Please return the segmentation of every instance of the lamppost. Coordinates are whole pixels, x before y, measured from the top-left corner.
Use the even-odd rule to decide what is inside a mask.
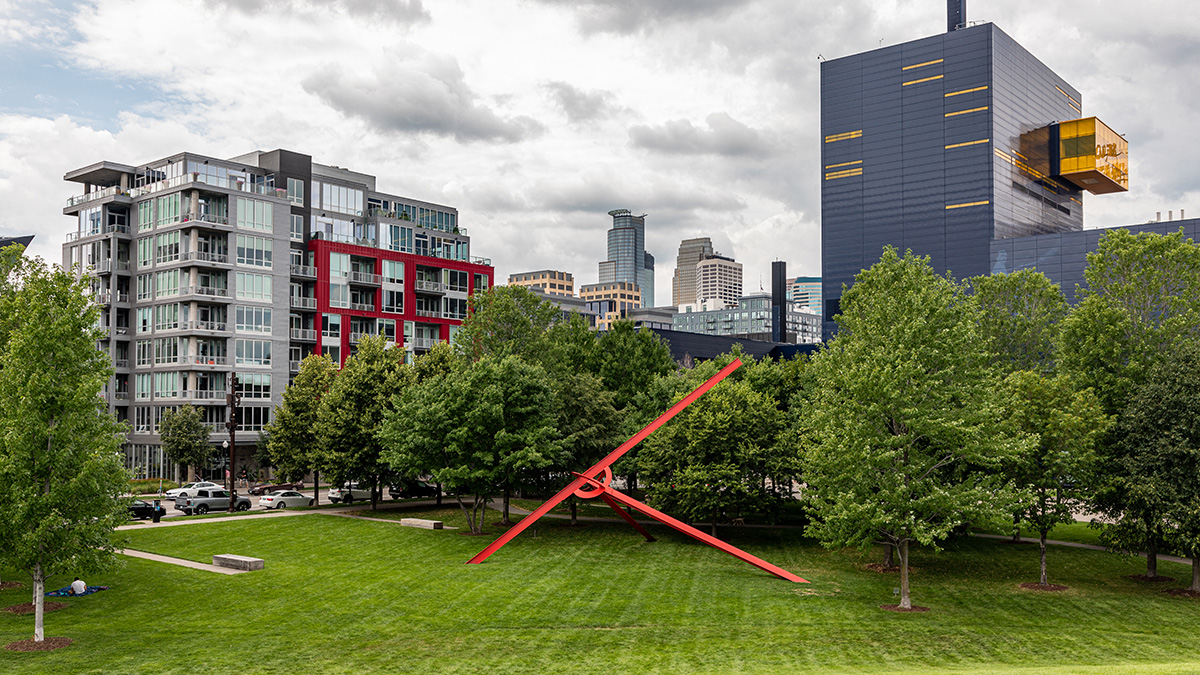
[[[222,443],[223,447],[229,450],[229,462],[227,472],[227,477],[230,500],[228,510],[231,514],[235,512],[236,500],[234,489],[235,436],[238,407],[240,403],[241,395],[238,390],[239,384],[237,373],[232,373],[230,380],[230,392],[227,396],[227,404],[229,408],[226,425],[229,432],[229,440]]]

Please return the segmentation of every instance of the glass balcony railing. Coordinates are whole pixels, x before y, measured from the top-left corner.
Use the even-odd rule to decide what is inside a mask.
[[[291,275],[294,276],[310,278],[316,278],[317,274],[316,268],[312,266],[301,265],[295,264],[291,264],[290,267]]]
[[[106,225],[88,230],[68,233],[66,241],[71,242],[90,237],[103,235],[112,233],[123,234],[130,234],[131,230],[129,224],[106,224]]]
[[[317,306],[315,298],[301,297],[292,296],[290,299],[290,307],[296,309],[310,309],[315,310]]]
[[[67,208],[81,204],[101,199],[106,197],[119,196],[131,196],[131,191],[123,189],[119,186],[113,186],[103,189],[71,197],[67,201]]]
[[[351,271],[348,276],[350,282],[371,285],[380,285],[382,282],[382,275],[367,272]]]
[[[308,329],[292,328],[290,331],[290,336],[292,340],[310,341],[314,343],[317,339],[317,331],[314,329]]]
[[[184,261],[208,262],[220,264],[226,264],[230,263],[228,255],[224,254],[201,251],[196,251],[192,252],[184,252],[180,258]]]

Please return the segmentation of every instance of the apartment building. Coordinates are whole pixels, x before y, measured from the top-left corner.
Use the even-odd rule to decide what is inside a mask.
[[[713,300],[721,303],[726,307],[736,306],[743,293],[743,269],[741,264],[729,257],[713,254],[698,262],[695,267],[695,277],[696,301]]]
[[[516,285],[538,290],[548,295],[574,297],[574,286],[573,275],[569,273],[555,270],[538,270],[536,271],[510,274],[508,278],[508,285]]]
[[[365,335],[379,334],[406,351],[407,359],[451,338],[466,315],[468,294],[491,286],[495,270],[488,259],[471,256],[470,240],[455,208],[377,191],[375,176],[313,162],[310,156],[285,149],[222,159],[183,152],[137,166],[104,161],[66,173],[65,180],[83,184],[83,193],[69,200],[63,212],[78,221],[63,247],[63,262],[89,277],[107,334],[101,345],[112,359],[116,371],[106,390],[110,410],[133,425],[126,449],[126,466],[145,477],[179,478],[179,469],[163,455],[157,431],[163,412],[185,403],[199,407],[217,445],[228,438],[226,396],[236,372],[241,396],[234,471],[250,461],[256,441],[304,356],[323,352],[342,364]],[[229,453],[206,470],[213,476],[223,476]]]

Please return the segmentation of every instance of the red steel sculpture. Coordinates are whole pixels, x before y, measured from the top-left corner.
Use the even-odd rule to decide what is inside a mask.
[[[468,564],[480,564],[572,494],[584,499],[599,497],[648,541],[655,541],[654,537],[635,521],[621,505],[640,512],[670,527],[779,577],[796,583],[809,583],[798,576],[695,529],[610,487],[613,475],[610,465],[743,364],[739,360],[735,360],[584,473],[574,473],[576,477],[571,483],[469,560]]]

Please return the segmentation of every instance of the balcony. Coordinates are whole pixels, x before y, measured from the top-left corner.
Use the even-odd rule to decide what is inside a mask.
[[[229,256],[226,254],[215,253],[202,251],[195,251],[182,254],[181,260],[186,261],[203,262],[217,264],[230,264]]]
[[[324,232],[313,232],[311,238],[320,240],[343,243],[360,246],[373,248],[377,247],[378,241],[373,238],[363,238],[346,235],[335,234]]]
[[[190,355],[186,357],[186,363],[198,366],[211,366],[222,367],[228,365],[228,358],[224,356],[202,355]]]
[[[290,328],[290,336],[293,341],[317,342],[317,331],[313,329]]]
[[[72,208],[79,205],[109,197],[131,197],[131,191],[122,189],[120,186],[112,186],[103,189],[71,197],[67,201],[66,208]]]
[[[316,299],[314,298],[291,296],[290,299],[290,307],[294,309],[302,309],[315,311],[317,307]]]
[[[162,180],[129,190],[128,195],[135,198],[140,196],[196,183],[204,185],[271,197],[282,200],[286,200],[286,189],[260,183],[205,175],[197,173],[191,173]]]
[[[184,330],[202,331],[225,332],[227,326],[226,322],[192,320],[194,321],[181,322],[179,327]]]
[[[419,317],[430,318],[441,318],[441,312],[435,309],[427,309],[417,308],[415,311],[415,315]]]
[[[491,258],[486,258],[474,256],[470,256],[470,263],[487,266],[492,266]]]
[[[414,349],[427,350],[432,348],[438,341],[438,339],[426,337],[416,337],[411,340],[411,345]]]
[[[189,295],[197,295],[212,298],[232,300],[228,289],[205,286],[195,286],[193,287],[184,287],[180,289],[180,295],[186,296]]]
[[[414,282],[414,290],[422,292],[438,294],[444,294],[445,290],[445,285],[436,281],[423,280],[419,279]]]
[[[129,369],[129,363],[128,359],[118,359],[113,361],[114,369]]]
[[[382,282],[382,275],[364,272],[351,271],[348,275],[350,283],[379,286]]]
[[[180,393],[180,398],[187,399],[204,401],[221,400],[225,400],[226,392],[223,390],[185,390]]]
[[[123,261],[101,260],[90,264],[89,271],[93,274],[107,274],[113,271],[128,273],[130,270],[130,265],[129,261]]]
[[[301,361],[295,360],[289,361],[289,366],[290,372],[294,373],[298,373],[300,369]]]
[[[370,312],[375,312],[375,306],[371,303],[361,303],[351,302],[350,305],[350,309],[355,311]]]
[[[182,214],[180,222],[189,223],[193,223],[197,222],[221,226],[229,226],[229,221],[228,216],[224,216],[203,212],[195,213],[187,212]]]
[[[121,401],[127,401],[129,398],[129,391],[117,391],[113,396],[114,400]]]
[[[295,264],[291,264],[290,269],[291,275],[295,277],[309,278],[313,279],[317,278],[317,271],[315,267]]]

